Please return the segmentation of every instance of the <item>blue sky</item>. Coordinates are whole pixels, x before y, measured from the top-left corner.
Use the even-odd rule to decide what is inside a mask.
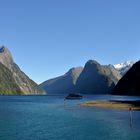
[[[79,66],[84,66],[85,62],[90,59],[94,59],[103,64],[113,64],[122,62],[128,60],[132,60],[136,61],[140,59],[140,0],[0,0],[0,44],[5,45],[10,49],[16,62],[27,75],[34,80],[39,83],[50,78],[63,74],[72,67]]]

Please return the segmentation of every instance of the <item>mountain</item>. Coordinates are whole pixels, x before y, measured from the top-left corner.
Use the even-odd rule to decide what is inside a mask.
[[[85,65],[85,67],[84,68],[80,67],[70,69],[67,73],[63,75],[46,81],[41,84],[40,85],[41,88],[47,91],[47,93],[52,94],[67,94],[73,92],[77,92],[87,94],[106,94],[110,93],[117,83],[121,77],[120,73],[115,69],[113,65],[101,65],[97,62],[94,60],[89,60]]]
[[[134,62],[130,60],[131,61],[126,61],[126,62],[113,65],[120,73],[122,76],[133,66]]]
[[[101,65],[97,62],[94,60],[89,60],[85,65],[85,66],[82,72],[78,78],[76,84],[77,92],[85,94],[106,94],[110,93],[113,88],[114,88],[116,83],[118,82],[121,77],[119,73],[113,66],[109,65]]]
[[[1,46],[0,49],[0,61],[1,67],[5,66],[4,67],[3,69],[7,69],[5,70],[9,73],[10,77],[9,78],[12,79],[13,83],[14,86],[14,84],[18,85],[16,87],[18,86],[18,90],[17,91],[19,92],[14,92],[14,93],[18,94],[22,93],[23,94],[42,94],[43,92],[43,90],[37,87],[39,86],[32,80],[23,72],[22,72],[18,66],[14,61],[10,52],[9,49],[3,46]],[[9,86],[9,85],[5,83],[11,83],[11,81],[9,81],[8,82],[8,77],[6,82],[6,79],[1,81],[6,84],[5,85],[3,88],[3,90],[0,90],[0,93],[5,92],[3,91],[8,89],[4,88]],[[9,90],[9,94],[12,94],[13,93],[13,90]],[[3,73],[3,76],[7,76],[7,77],[9,76],[5,73]],[[3,79],[2,76],[1,74],[1,78]]]
[[[47,91],[48,94],[67,94],[71,92],[75,91],[75,86],[77,79],[82,71],[84,69],[81,67],[75,67],[77,68],[73,68],[68,71],[68,72],[61,76],[51,79],[46,81],[41,84],[40,85],[41,88]]]
[[[23,93],[16,83],[13,77],[13,76],[12,72],[1,63],[0,64],[0,94],[6,95],[9,94],[18,94],[16,93],[22,94]]]
[[[123,76],[115,87],[112,93],[112,94],[125,95],[140,95],[140,61],[136,62],[124,76]]]

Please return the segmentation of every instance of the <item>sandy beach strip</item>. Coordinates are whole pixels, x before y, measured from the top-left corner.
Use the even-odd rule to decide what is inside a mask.
[[[133,110],[140,110],[140,101],[124,101],[110,100],[88,100],[90,101],[86,101],[80,105],[83,106],[90,106],[104,108],[109,108],[118,109]]]

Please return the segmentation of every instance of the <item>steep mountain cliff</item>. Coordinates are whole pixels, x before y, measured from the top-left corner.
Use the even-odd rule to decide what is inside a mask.
[[[123,95],[140,95],[140,61],[139,61],[137,62],[136,62],[128,72],[123,76],[115,87],[112,94]]]
[[[115,87],[115,85],[121,77],[119,73],[113,66],[109,65],[101,65],[97,62],[93,60],[89,60],[86,64],[82,72],[77,80],[76,87],[78,92],[86,94],[106,94],[110,93],[113,88]]]
[[[10,95],[15,94],[19,93],[17,94],[21,94],[23,93],[16,83],[13,77],[13,76],[12,72],[1,63],[0,64],[0,95],[7,95],[12,94]]]
[[[68,71],[67,73],[62,76],[57,77],[46,81],[41,84],[40,87],[47,91],[48,95],[49,93],[52,94],[67,94],[71,92],[75,91],[75,86],[77,79],[82,71],[83,68],[81,67],[76,67],[78,68],[73,68]]]
[[[14,78],[14,84],[15,82],[17,86],[18,84],[19,90],[20,88],[21,93],[26,94],[34,94],[43,93],[43,90],[39,88],[38,89],[38,85],[28,77],[25,73],[20,70],[20,69],[15,63],[10,52],[7,47],[2,46],[1,48],[0,46],[0,63],[4,65],[11,73],[12,75],[13,80]],[[2,81],[5,82],[9,82],[7,81]]]

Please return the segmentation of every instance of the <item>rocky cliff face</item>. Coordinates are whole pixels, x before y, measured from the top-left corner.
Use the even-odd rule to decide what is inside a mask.
[[[89,60],[86,64],[82,72],[77,80],[76,87],[78,92],[86,94],[107,94],[111,92],[111,91],[115,86],[115,85],[121,77],[119,73],[114,67],[110,65],[106,66],[101,65],[97,62],[93,60]]]
[[[112,93],[112,94],[121,95],[140,95],[140,61],[136,62],[124,76],[123,76],[115,87]]]
[[[46,90],[48,94],[67,94],[71,92],[74,92],[75,90],[75,86],[77,79],[82,71],[83,68],[81,67],[76,67],[78,68],[73,68],[68,71],[67,73],[62,76],[57,77],[46,81],[41,84],[40,87]]]
[[[11,71],[1,63],[0,64],[0,95],[7,95],[11,94],[9,95],[18,94],[23,94],[23,93],[19,87],[16,83],[13,77],[13,75]]]
[[[12,74],[12,76],[15,82],[18,86],[20,90],[21,90],[23,94],[36,94],[41,93],[39,94],[43,93],[43,90],[39,88],[38,89],[38,85],[28,77],[25,73],[20,70],[20,69],[15,63],[10,52],[7,47],[2,46],[1,48],[0,46],[0,63],[4,65]]]

